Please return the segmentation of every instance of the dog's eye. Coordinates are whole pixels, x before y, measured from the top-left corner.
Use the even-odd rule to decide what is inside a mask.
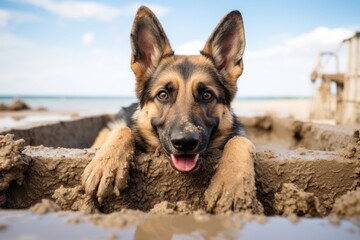
[[[165,101],[169,99],[169,95],[168,94],[166,91],[161,91],[157,94],[157,98],[162,101]]]
[[[202,95],[202,100],[204,101],[208,101],[212,100],[213,96],[211,92],[207,91],[205,91]]]

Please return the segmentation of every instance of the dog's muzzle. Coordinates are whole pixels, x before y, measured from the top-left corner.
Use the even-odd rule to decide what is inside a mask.
[[[170,141],[175,151],[170,157],[171,165],[177,170],[181,172],[189,172],[195,169],[197,165],[197,162],[199,158],[199,153],[196,152],[200,144],[200,134],[196,131],[190,131],[186,132],[182,131],[174,131],[171,135]]]

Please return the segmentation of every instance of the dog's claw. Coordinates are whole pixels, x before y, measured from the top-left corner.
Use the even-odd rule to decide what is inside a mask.
[[[85,191],[87,195],[93,196],[95,194],[95,190],[97,189],[101,176],[101,172],[92,171],[93,167],[89,164],[87,168],[85,170],[83,174],[82,181],[83,186],[85,187]]]
[[[216,207],[217,203],[221,196],[221,192],[222,188],[219,188],[217,189],[213,187],[209,188],[206,190],[205,195],[205,200],[207,204],[206,205],[206,209],[208,212],[212,212],[212,210]],[[213,185],[212,183],[211,187]]]
[[[109,176],[104,175],[103,176],[100,181],[100,182],[96,196],[99,198],[105,198],[110,195],[113,191],[114,187],[114,176],[112,175],[107,175]]]

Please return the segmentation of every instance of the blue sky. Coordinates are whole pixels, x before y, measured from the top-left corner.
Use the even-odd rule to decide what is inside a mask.
[[[202,47],[214,28],[223,16],[232,10],[237,9],[243,14],[247,43],[244,58],[245,70],[238,82],[238,97],[259,96],[307,96],[311,94],[312,87],[308,78],[315,63],[316,54],[323,50],[335,50],[342,39],[350,36],[356,31],[360,31],[360,1],[309,0],[291,1],[260,0],[256,1],[232,1],[228,0],[218,1],[126,1],[22,0],[0,0],[0,94],[59,95],[134,96],[134,78],[129,66],[130,58],[130,49],[129,36],[136,9],[141,5],[148,5],[158,16],[176,53],[197,53]],[[342,49],[341,67],[345,70],[346,64],[344,50]]]

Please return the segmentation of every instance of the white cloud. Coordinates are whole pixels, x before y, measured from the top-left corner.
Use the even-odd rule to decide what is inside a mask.
[[[17,11],[6,10],[4,9],[0,9],[0,28],[6,27],[7,26],[11,23],[14,22],[16,23],[30,21],[35,20],[38,18],[35,15]]]
[[[102,96],[111,95],[134,95],[134,76],[130,69],[129,64],[130,56],[124,56],[120,51],[112,49],[95,49],[91,51],[78,51],[77,49],[58,47],[52,47],[44,45],[37,45],[10,33],[5,34],[0,32],[0,94],[32,94],[55,95],[98,95]]]
[[[1,10],[0,11],[0,28],[3,27],[7,26],[10,21],[11,17],[11,15],[9,11]]]
[[[240,79],[238,84],[239,90],[239,96],[247,96],[251,95],[264,96],[306,96],[311,95],[312,87],[310,80],[310,74],[315,66],[317,54],[322,51],[336,51],[343,39],[350,37],[355,32],[350,29],[344,28],[332,28],[318,27],[313,30],[285,40],[282,44],[278,44],[265,49],[252,51],[245,50],[244,61],[244,74]],[[341,70],[345,69],[346,62],[344,58],[343,52],[340,52],[340,62]],[[329,62],[326,71],[335,71],[333,62]]]
[[[187,42],[183,44],[182,44],[176,48],[174,48],[176,54],[185,55],[194,55],[199,54],[199,51],[202,50],[205,45],[205,41],[201,40],[194,40],[192,41]]]
[[[117,17],[121,15],[126,16],[133,16],[141,4],[133,4],[124,7],[118,8],[111,6],[90,1],[65,1],[43,0],[20,0],[23,2],[38,7],[42,8],[47,11],[57,15],[63,18],[70,19],[95,19],[101,21],[112,21]],[[162,16],[166,14],[170,11],[169,8],[160,5],[154,4],[147,4],[147,6],[153,10],[157,16]]]
[[[88,32],[83,35],[81,41],[82,39],[82,44],[86,46],[87,46],[91,45],[94,41],[95,40],[95,36],[94,33],[90,32]]]
[[[102,21],[110,21],[119,15],[119,10],[113,7],[102,4],[97,3],[88,1],[65,1],[43,0],[22,0],[23,2],[45,9],[45,10],[64,18],[73,19],[94,19]]]
[[[352,30],[343,28],[334,28],[332,29],[324,27],[319,27],[311,31],[289,39],[285,41],[285,43],[277,45],[264,49],[256,51],[247,51],[247,57],[256,59],[259,58],[267,58],[275,56],[280,56],[303,55],[312,54],[316,53],[320,51],[330,50],[334,50],[340,44],[343,39],[350,37],[354,33]]]
[[[13,48],[16,49],[22,49],[33,48],[35,47],[34,44],[29,41],[18,37],[9,33],[4,32],[0,32],[0,49],[4,49],[4,50]]]

